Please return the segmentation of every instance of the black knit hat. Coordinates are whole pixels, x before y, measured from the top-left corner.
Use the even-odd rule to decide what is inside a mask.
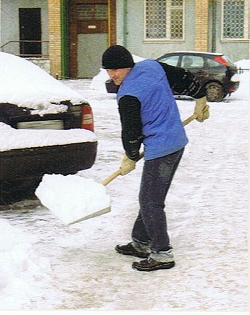
[[[135,63],[131,54],[125,47],[118,45],[113,45],[108,48],[103,54],[102,59],[102,68],[107,69],[114,69],[131,68],[133,67]]]

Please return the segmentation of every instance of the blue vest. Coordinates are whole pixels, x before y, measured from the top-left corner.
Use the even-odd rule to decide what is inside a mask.
[[[164,156],[175,152],[183,148],[188,142],[186,134],[180,118],[179,111],[163,69],[157,61],[147,59],[137,63],[134,66],[125,78],[117,94],[117,102],[122,97],[126,95],[137,97],[141,104],[141,118],[143,127],[142,131],[144,138],[143,142],[144,146],[144,156],[145,160],[150,160]]]

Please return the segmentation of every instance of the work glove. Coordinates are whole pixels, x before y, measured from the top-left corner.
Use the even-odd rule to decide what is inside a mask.
[[[196,104],[195,107],[194,114],[198,115],[197,116],[196,120],[200,122],[202,122],[207,119],[209,118],[209,107],[205,108],[207,104],[206,105],[207,98],[206,100],[206,96],[203,97],[198,99],[195,99]]]
[[[120,171],[121,169],[121,174],[122,176],[127,174],[133,170],[135,169],[136,162],[127,157],[127,156],[125,153],[124,156],[121,162]]]

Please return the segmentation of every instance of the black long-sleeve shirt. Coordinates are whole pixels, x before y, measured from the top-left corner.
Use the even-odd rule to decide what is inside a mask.
[[[205,88],[201,86],[198,80],[189,70],[183,68],[177,67],[172,66],[164,63],[159,63],[163,68],[166,74],[170,87],[174,94],[191,96],[192,97],[196,99],[206,96],[206,92]]]
[[[140,101],[135,97],[127,95],[119,99],[118,103],[121,122],[122,128],[122,140],[125,152],[130,159],[137,161],[139,158],[139,152],[141,144],[143,140],[142,129],[142,125],[140,113],[141,107]],[[164,63],[160,63],[164,70],[166,74],[170,87],[174,94],[191,96],[196,99],[206,96],[205,88],[201,87],[199,82],[191,72],[185,69],[168,65]]]

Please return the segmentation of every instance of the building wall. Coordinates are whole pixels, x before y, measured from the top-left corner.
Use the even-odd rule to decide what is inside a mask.
[[[155,58],[167,52],[178,50],[194,50],[195,36],[194,30],[195,26],[195,20],[194,15],[195,9],[194,0],[187,0],[185,6],[185,35],[183,41],[158,41],[160,42],[152,41],[144,41],[144,0],[135,0],[131,1],[117,0],[117,43],[124,45],[131,50],[133,54],[148,58]],[[127,14],[123,13],[127,11]]]
[[[230,42],[221,40],[221,25],[222,21],[221,0],[185,0],[185,19],[184,40],[179,42],[169,41],[162,42],[148,41],[144,41],[144,0],[117,0],[117,43],[126,46],[133,54],[148,58],[155,58],[167,52],[179,50],[189,50],[221,52],[225,54],[235,62],[236,61],[249,58],[249,41],[238,41]],[[212,12],[212,4],[215,4],[215,12]],[[216,11],[216,17],[214,15]]]
[[[221,0],[186,0],[184,13],[185,19],[184,34],[184,40],[180,41],[144,41],[144,0],[107,0],[112,10],[112,17],[109,24],[109,44],[113,44],[117,43],[126,46],[134,54],[147,58],[155,58],[167,52],[179,50],[202,50],[222,52],[227,55],[234,61],[249,58],[249,40],[235,41],[221,41],[222,16],[221,7]],[[19,23],[18,8],[41,8],[42,38],[43,41],[49,41],[50,69],[52,75],[60,78],[62,73],[62,46],[61,7],[62,3],[70,3],[71,0],[0,0],[0,46],[10,41],[19,41]],[[8,45],[7,52],[19,55],[19,43]],[[250,11],[250,6],[247,1],[246,2],[249,6],[245,9]],[[117,27],[114,31],[114,23]],[[116,9],[116,19],[114,15]]]
[[[208,39],[208,47],[209,51],[216,52],[221,52],[228,56],[233,62],[244,59],[249,59],[249,40],[227,41],[221,39],[222,27],[222,8],[221,1],[215,0],[209,2],[209,23],[208,30],[209,34]],[[245,10],[250,10],[249,4],[246,0],[245,4],[249,6]],[[246,21],[249,27],[249,21]],[[249,32],[250,35],[250,29]],[[250,12],[249,15],[250,17]]]
[[[41,13],[42,35],[42,41],[49,41],[48,24],[48,17],[47,10],[48,12],[47,0],[31,0],[33,1],[27,0],[0,0],[1,4],[0,3],[1,8],[0,15],[1,16],[0,21],[0,31],[1,35],[0,40],[0,46],[1,46],[10,41],[19,41],[19,8],[41,8]],[[19,43],[13,43],[5,46],[6,52],[12,53],[18,55],[19,53]]]
[[[195,19],[194,17],[195,23],[195,50],[200,51],[208,51],[208,12],[209,14],[208,7],[208,0],[195,0],[195,9],[194,13]]]
[[[30,57],[25,59],[33,63],[38,66],[44,70],[48,73],[50,74],[51,73],[50,60],[51,59],[45,58],[34,58]]]
[[[49,49],[49,53],[51,66],[50,67],[51,75],[55,77],[61,78],[62,71],[61,66],[62,63],[61,54],[62,51],[61,46],[61,0],[48,0],[48,8],[49,30],[49,43],[50,41]]]

